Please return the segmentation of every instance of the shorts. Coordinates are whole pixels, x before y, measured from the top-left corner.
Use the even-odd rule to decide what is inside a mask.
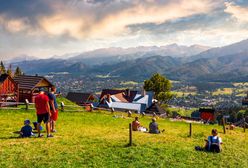
[[[50,120],[56,121],[58,117],[58,109],[56,109],[55,112],[51,112],[51,114],[52,114],[50,118],[52,119]]]
[[[37,114],[37,122],[40,123],[43,121],[44,123],[48,123],[50,121],[50,117],[49,113],[46,113],[42,114]]]

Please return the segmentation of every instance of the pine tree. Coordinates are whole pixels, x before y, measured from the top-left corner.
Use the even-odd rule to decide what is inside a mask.
[[[8,69],[6,74],[7,74],[12,77],[12,72],[11,63]]]
[[[5,74],[6,72],[5,66],[4,65],[2,61],[1,60],[0,67],[1,74]]]
[[[19,67],[18,65],[17,67],[14,74],[15,77],[18,76],[22,75],[22,72],[20,68]]]

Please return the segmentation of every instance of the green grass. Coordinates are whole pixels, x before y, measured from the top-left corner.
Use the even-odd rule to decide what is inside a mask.
[[[176,112],[180,115],[183,116],[191,117],[191,113],[195,111],[195,110],[199,110],[196,108],[189,109],[179,108],[170,108],[172,107],[168,108],[171,112],[175,111]]]
[[[217,89],[214,93],[213,91],[213,95],[231,95],[233,93],[233,89],[231,88],[224,88],[222,89]]]
[[[187,96],[191,94],[191,95],[195,95],[198,93],[196,92],[188,92],[176,91],[172,91],[172,94],[176,95],[176,97],[182,97]]]
[[[222,154],[215,154],[195,151],[194,146],[199,145],[203,145],[205,139],[209,134],[212,128],[216,128],[221,131],[221,127],[214,125],[209,125],[193,124],[193,134],[192,138],[188,137],[188,132],[189,124],[182,122],[172,122],[166,119],[158,119],[159,127],[166,130],[163,134],[155,135],[138,132],[133,132],[133,141],[135,145],[131,147],[127,147],[128,141],[128,125],[134,118],[113,118],[109,112],[103,112],[99,111],[93,112],[60,112],[57,124],[57,133],[54,134],[55,137],[50,139],[44,138],[35,138],[19,139],[13,132],[19,130],[22,126],[23,120],[28,118],[32,121],[36,121],[36,115],[34,110],[27,111],[23,110],[13,111],[15,110],[0,110],[0,167],[97,167],[208,167],[241,167],[243,168],[248,167],[248,133],[243,133],[241,128],[233,131],[227,131],[227,134],[220,133],[224,143]],[[140,118],[141,124],[147,127],[151,119],[150,117]],[[119,112],[115,115],[121,115]]]
[[[125,81],[124,83],[124,81],[119,84],[121,85],[125,85],[123,86],[128,85],[137,85],[138,83],[139,82],[131,81]]]

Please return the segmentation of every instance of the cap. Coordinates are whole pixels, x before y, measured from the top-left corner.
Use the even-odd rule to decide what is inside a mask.
[[[30,120],[28,119],[27,118],[24,122],[24,125],[29,125],[30,124]]]
[[[45,90],[42,86],[40,89],[39,87],[39,92],[43,92],[42,91],[44,92]]]

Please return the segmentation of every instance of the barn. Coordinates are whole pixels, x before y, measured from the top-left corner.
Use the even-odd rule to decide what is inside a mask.
[[[209,108],[200,108],[199,110],[200,114],[200,118],[205,121],[212,122],[214,122],[216,120],[215,113],[215,109]]]
[[[51,82],[49,81],[44,77],[36,75],[37,76],[19,75],[21,76],[14,77],[14,81],[19,84],[19,101],[21,102],[25,102],[25,99],[28,99],[30,103],[31,102],[34,102],[34,97],[38,94],[39,90],[41,87],[46,89],[46,91],[50,91],[48,90],[53,86]]]
[[[17,102],[19,101],[18,84],[14,81],[12,77],[6,74],[2,74],[0,77],[0,101],[3,102]]]

